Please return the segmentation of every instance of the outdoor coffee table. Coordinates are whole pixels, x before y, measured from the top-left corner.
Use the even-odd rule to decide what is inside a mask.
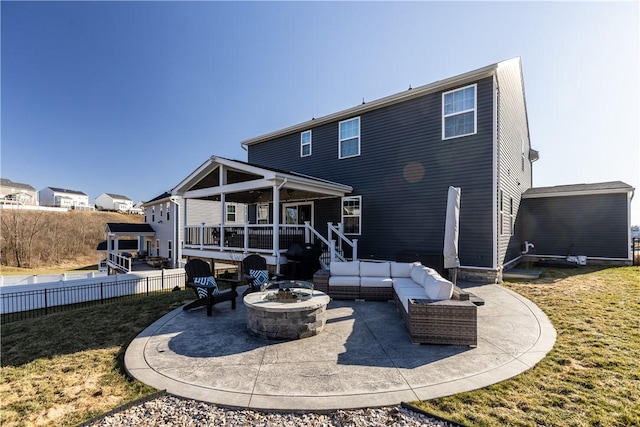
[[[260,292],[254,292],[246,295],[243,299],[244,303],[247,308],[247,329],[252,335],[262,338],[270,339],[289,340],[304,338],[316,335],[323,331],[326,323],[326,307],[330,300],[329,296],[322,292],[313,289],[313,283],[301,281],[277,281],[267,283]]]

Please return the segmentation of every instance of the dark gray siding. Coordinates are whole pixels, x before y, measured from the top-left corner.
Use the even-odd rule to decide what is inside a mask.
[[[498,145],[497,149],[498,159],[498,198],[502,190],[503,198],[503,216],[499,211],[500,201],[496,200],[498,211],[497,221],[498,243],[498,266],[519,257],[522,246],[522,228],[517,220],[522,194],[532,186],[532,165],[528,155],[530,146],[527,116],[521,68],[519,58],[499,64],[497,75],[498,97]],[[516,222],[512,235],[510,228],[511,220]],[[510,200],[513,200],[513,214],[510,213]]]
[[[620,258],[627,259],[629,237],[627,194],[605,194],[597,195],[554,197],[523,199],[524,214],[523,218],[524,238],[535,245],[534,254],[567,256],[571,244],[570,255],[585,255],[589,257]]]
[[[494,186],[493,170],[493,82],[491,77],[478,81],[477,134],[443,141],[441,120],[442,91],[365,113],[361,115],[361,156],[338,160],[338,124],[335,122],[312,128],[312,156],[300,158],[300,133],[249,146],[247,159],[251,163],[299,172],[353,186],[353,195],[361,195],[363,199],[362,235],[358,237],[360,258],[394,259],[397,252],[405,250],[426,253],[441,253],[443,244],[447,192],[450,185],[462,187],[460,227],[460,256],[462,265],[492,267]],[[320,213],[321,203],[316,203],[316,227],[322,230],[326,221],[340,222],[340,204]],[[336,215],[322,221],[323,215]]]

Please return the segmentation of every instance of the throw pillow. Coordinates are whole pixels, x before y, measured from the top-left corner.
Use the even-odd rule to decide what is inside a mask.
[[[264,284],[269,280],[269,277],[268,270],[258,270],[250,269],[249,274],[250,276],[254,278],[253,285],[255,287],[260,287]]]
[[[208,294],[207,288],[212,286],[213,290],[212,294],[215,296],[219,295],[219,290],[216,282],[214,276],[209,276],[207,277],[195,277],[193,280],[196,285],[200,285],[196,288],[198,293],[199,298],[207,298]]]

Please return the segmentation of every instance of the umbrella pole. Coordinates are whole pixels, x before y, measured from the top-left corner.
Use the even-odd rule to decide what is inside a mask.
[[[458,270],[457,268],[453,268],[451,272],[452,282],[455,285],[457,285],[457,276]]]

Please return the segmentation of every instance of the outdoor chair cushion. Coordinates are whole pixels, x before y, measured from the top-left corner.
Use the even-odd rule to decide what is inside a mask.
[[[208,293],[206,287],[212,287],[213,289],[212,295],[216,296],[220,294],[217,284],[213,276],[206,277],[193,277],[193,283],[197,285],[196,289],[199,298],[208,298]]]
[[[386,287],[391,288],[393,285],[393,281],[390,277],[386,277],[372,276],[374,277],[366,276],[362,276],[360,279],[360,286],[365,287]]]
[[[390,262],[390,269],[392,278],[409,278],[411,275],[411,271],[413,267],[421,264],[418,262],[411,263],[399,262]]]
[[[443,278],[436,272],[435,274],[428,274],[425,278],[423,283],[425,294],[428,299],[435,300],[440,300],[451,299],[453,292],[454,287],[453,283]]]
[[[359,268],[361,277],[377,277],[390,278],[390,267],[388,262],[360,262]]]
[[[359,262],[357,261],[345,262],[333,261],[330,265],[331,276],[354,276],[358,277],[360,275]]]
[[[427,274],[428,276],[428,272],[427,268],[421,265],[416,265],[418,266],[413,266],[411,270],[411,279],[417,284],[421,286],[423,286],[424,279]]]
[[[252,286],[258,288],[259,288],[263,285],[268,282],[269,278],[269,274],[268,270],[261,270],[251,269],[249,270],[249,274],[253,279]]]
[[[330,276],[329,281],[329,286],[341,286],[356,287],[360,286],[360,277],[356,275],[354,276],[349,276],[345,275],[343,276]]]

